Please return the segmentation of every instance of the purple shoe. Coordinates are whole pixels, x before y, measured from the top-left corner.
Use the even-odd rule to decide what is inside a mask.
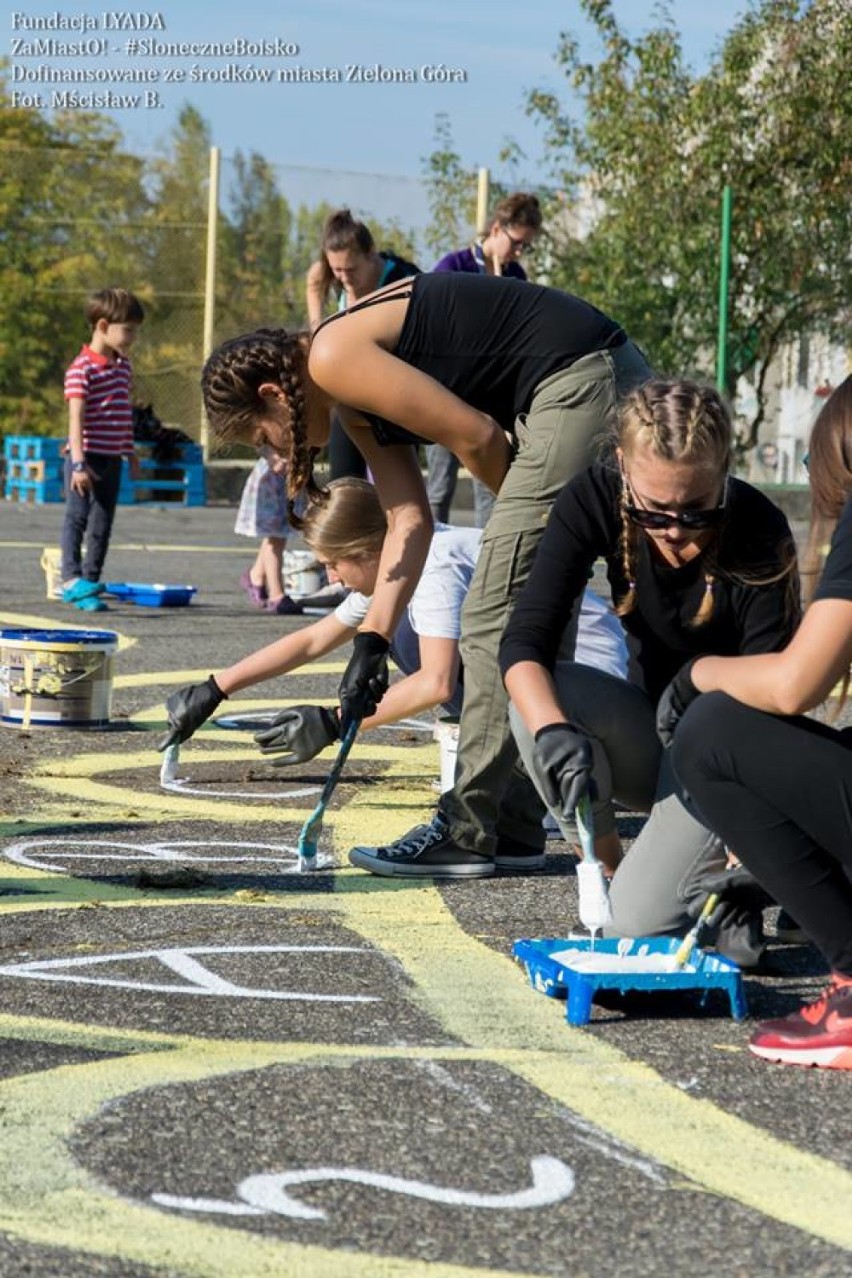
[[[286,594],[278,600],[274,601],[270,601],[265,605],[266,611],[279,615],[301,615],[303,611],[301,603],[298,603]]]
[[[268,599],[268,595],[265,587],[256,585],[251,579],[249,569],[245,569],[240,577],[240,585],[246,592],[252,605],[261,609],[265,607]]]

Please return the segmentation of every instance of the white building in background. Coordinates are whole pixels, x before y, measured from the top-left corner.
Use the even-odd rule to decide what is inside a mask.
[[[802,461],[814,420],[830,392],[852,372],[851,350],[817,335],[804,335],[781,350],[771,369],[767,384],[767,400],[765,418],[760,430],[758,444],[747,460],[745,477],[755,482],[787,484],[806,483],[807,477]],[[738,423],[745,427],[756,413],[756,398],[753,385],[747,378],[742,378],[738,385],[736,408]]]

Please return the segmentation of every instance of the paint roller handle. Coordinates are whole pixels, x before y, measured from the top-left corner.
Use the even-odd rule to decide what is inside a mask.
[[[592,747],[588,738],[565,723],[554,723],[541,727],[535,736],[531,764],[534,780],[547,804],[566,819],[576,812],[578,806],[584,797],[595,798],[596,789],[592,775],[593,761]]]
[[[361,720],[372,715],[387,690],[389,683],[388,658],[390,645],[388,639],[378,633],[367,631],[357,633],[353,641],[353,652],[338,689],[341,711],[341,730],[345,734],[352,722]]]
[[[158,741],[157,749],[162,752],[174,745],[185,742],[215,711],[227,697],[211,674],[204,683],[187,686],[172,694],[166,701],[169,729]]]

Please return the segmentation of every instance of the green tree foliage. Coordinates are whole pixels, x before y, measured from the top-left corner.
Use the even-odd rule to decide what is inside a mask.
[[[4,83],[0,84],[0,328],[0,419],[5,433],[61,434],[67,420],[62,391],[64,369],[88,335],[82,313],[82,301],[90,290],[118,282],[136,288],[134,229],[144,218],[147,204],[138,161],[122,152],[120,134],[111,122],[90,113],[63,113],[48,121],[35,110],[11,106]]]
[[[734,203],[729,306],[728,391],[743,374],[754,380],[759,408],[741,443],[753,445],[763,415],[767,370],[781,346],[806,332],[840,335],[847,327],[852,284],[852,164],[847,143],[852,125],[852,9],[846,0],[760,0],[732,30],[705,75],[695,77],[685,65],[679,39],[666,7],[658,9],[655,28],[630,41],[616,23],[610,0],[580,0],[604,51],[597,61],[584,60],[576,37],[563,33],[556,56],[583,111],[575,118],[554,93],[533,91],[528,110],[543,125],[548,162],[564,196],[563,234],[553,249],[553,282],[587,297],[620,319],[661,370],[712,377],[718,317],[719,227],[722,187],[732,186]]]
[[[435,120],[435,148],[421,163],[427,186],[427,195],[430,211],[430,224],[424,235],[425,242],[436,258],[468,242],[475,227],[477,207],[477,171],[465,167],[455,147],[450,119],[446,113],[439,113]]]

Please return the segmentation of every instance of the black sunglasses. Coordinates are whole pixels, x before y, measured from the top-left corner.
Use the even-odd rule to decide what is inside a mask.
[[[630,520],[637,525],[646,529],[661,531],[673,525],[680,527],[686,530],[698,531],[719,525],[725,514],[728,483],[726,476],[721,503],[712,508],[672,512],[652,510],[625,502],[623,509]]]

